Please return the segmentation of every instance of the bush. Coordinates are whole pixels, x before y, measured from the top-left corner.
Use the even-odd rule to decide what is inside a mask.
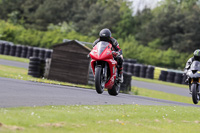
[[[190,56],[189,54],[185,53],[180,53],[177,51],[170,48],[168,50],[164,51],[165,50],[156,49],[151,47],[140,45],[139,44],[135,39],[134,36],[129,36],[123,41],[124,40],[119,40],[120,44],[120,46],[122,49],[124,58],[128,58],[137,59],[139,63],[144,63],[144,64],[157,66],[170,68],[183,69],[185,65],[186,62]]]
[[[13,25],[4,21],[0,21],[0,39],[3,40],[10,41],[16,44],[19,44],[33,46],[37,47],[50,48],[54,45],[60,43],[62,43],[63,39],[77,40],[81,41],[92,42],[95,40],[95,37],[91,37],[82,35],[74,31],[66,32],[60,31],[59,29],[55,30],[47,31],[39,31],[32,29],[26,29],[23,27],[19,25]]]

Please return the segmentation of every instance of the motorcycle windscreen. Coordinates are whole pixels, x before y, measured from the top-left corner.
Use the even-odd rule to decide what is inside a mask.
[[[198,61],[194,61],[191,65],[190,71],[191,70],[196,70],[200,71],[200,62]]]
[[[102,53],[106,48],[109,44],[110,43],[102,41],[98,43],[97,44],[98,55],[101,55]]]

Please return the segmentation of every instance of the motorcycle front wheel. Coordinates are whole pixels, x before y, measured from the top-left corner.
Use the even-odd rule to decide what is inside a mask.
[[[108,89],[108,93],[111,95],[115,96],[119,94],[120,90],[120,83],[115,83],[112,88],[113,89]]]
[[[194,104],[197,104],[199,100],[198,87],[197,89],[198,85],[197,84],[193,84],[191,85],[192,95],[192,99]]]
[[[96,91],[98,94],[102,94],[104,90],[105,83],[104,82],[102,68],[101,67],[97,67],[95,70],[95,85]]]

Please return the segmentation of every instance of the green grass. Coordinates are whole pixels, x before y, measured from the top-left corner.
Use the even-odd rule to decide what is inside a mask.
[[[64,85],[77,87],[88,88],[94,88],[93,86],[87,85],[74,84],[65,82],[62,82],[51,80],[46,79],[42,78],[35,78],[31,76],[28,75],[28,70],[24,68],[14,67],[12,66],[0,65],[0,77],[11,78],[16,79],[29,81],[40,82],[51,84]]]
[[[166,93],[161,91],[157,91],[143,88],[134,87],[133,86],[131,90],[133,94],[141,96],[145,96],[148,97],[161,99],[173,101],[180,102],[193,104],[192,100],[192,96],[190,97],[182,96],[174,94]],[[189,89],[188,92],[189,94]]]
[[[76,133],[123,133],[127,132],[128,133],[132,132],[137,133],[186,133],[199,132],[200,128],[199,123],[200,125],[200,108],[192,107],[168,106],[152,106],[130,105],[108,105],[94,106],[84,105],[82,106],[76,105],[72,106],[56,106],[34,107],[8,108],[4,109],[5,108],[0,109],[1,123],[0,132],[7,133],[13,132],[18,133],[22,133],[26,132],[31,133],[54,133],[52,132],[61,133],[71,132]]]
[[[16,61],[20,62],[29,63],[29,59],[16,57],[4,55],[0,55],[0,59],[11,60],[12,61]]]
[[[141,78],[139,77],[132,76],[132,79],[135,80],[140,81],[153,83],[167,85],[177,87],[184,88],[188,88],[188,85],[177,84],[175,83],[166,82],[154,79]]]

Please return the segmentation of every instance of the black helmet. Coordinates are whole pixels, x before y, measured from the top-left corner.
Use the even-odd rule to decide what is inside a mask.
[[[200,49],[198,49],[194,51],[194,60],[196,60],[200,61]]]
[[[105,28],[101,30],[99,34],[100,38],[110,38],[111,36],[111,31],[109,29]]]

